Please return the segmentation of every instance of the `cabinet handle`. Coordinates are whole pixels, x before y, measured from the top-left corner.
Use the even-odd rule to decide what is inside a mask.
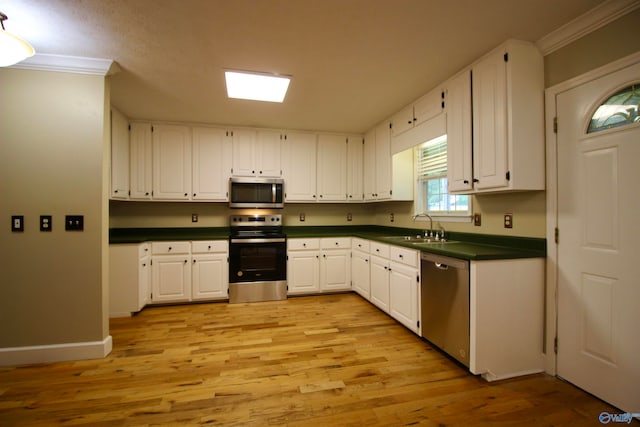
[[[479,182],[479,179],[474,178],[473,181],[475,183]]]

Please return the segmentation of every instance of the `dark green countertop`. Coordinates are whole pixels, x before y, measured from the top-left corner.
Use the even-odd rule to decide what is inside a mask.
[[[452,242],[445,243],[418,244],[388,239],[389,236],[417,235],[421,233],[422,229],[414,229],[378,226],[285,226],[285,232],[289,238],[352,236],[410,248],[442,255],[471,260],[511,259],[522,258],[537,258],[546,256],[546,239],[538,238],[504,236],[469,233],[446,232],[447,239]],[[229,238],[229,227],[215,227],[203,228],[189,227],[187,228],[118,228],[110,229],[109,242],[113,244],[124,243],[139,243],[147,241],[189,240],[217,240]]]

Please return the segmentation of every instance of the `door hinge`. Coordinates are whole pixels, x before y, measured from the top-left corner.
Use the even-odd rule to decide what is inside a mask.
[[[559,242],[559,229],[556,227],[554,231],[554,239],[556,244],[560,243]]]
[[[420,326],[420,322],[418,319],[417,324],[418,329]]]
[[[554,354],[557,354],[558,352],[558,339],[557,335],[554,339]]]
[[[508,52],[504,54],[504,62],[508,62],[509,58],[509,56]]]
[[[151,126],[151,131],[153,134],[154,130],[154,126]]]
[[[509,181],[510,179],[510,171],[507,171],[506,174],[506,180]]]
[[[420,281],[420,277],[418,274],[416,277],[417,282],[419,283]]]
[[[553,132],[556,133],[558,132],[558,122],[557,117],[554,117],[553,122]]]
[[[128,124],[128,130],[131,131],[131,124]]]
[[[390,122],[389,125],[389,129],[392,129],[393,125],[394,124]]]

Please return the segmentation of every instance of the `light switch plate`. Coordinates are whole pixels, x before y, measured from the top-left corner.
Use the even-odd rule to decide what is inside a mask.
[[[24,232],[24,216],[20,215],[16,215],[11,217],[11,231],[14,232]]]

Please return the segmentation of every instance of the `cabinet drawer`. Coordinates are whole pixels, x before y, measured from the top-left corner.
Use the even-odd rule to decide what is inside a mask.
[[[175,254],[186,254],[190,253],[190,242],[186,241],[170,241],[166,242],[152,242],[152,255]]]
[[[214,241],[195,241],[191,242],[191,249],[192,253],[226,253],[228,250],[228,240],[216,240]]]
[[[143,258],[141,257],[147,256],[151,254],[151,245],[148,243],[143,243],[138,246],[138,258]]]
[[[413,267],[418,267],[419,252],[415,250],[405,248],[396,246],[392,246],[390,249],[390,260],[404,264]]]
[[[320,239],[316,238],[298,238],[294,239],[287,239],[288,250],[315,250],[319,249],[320,245]]]
[[[361,251],[366,252],[368,253],[370,249],[370,241],[359,238],[353,238],[352,241],[352,249],[358,250]]]
[[[390,249],[389,245],[371,241],[370,246],[370,253],[381,257],[388,258],[389,256],[389,249]]]
[[[320,239],[320,245],[322,249],[351,249],[351,237],[336,237],[334,238],[324,238]]]

